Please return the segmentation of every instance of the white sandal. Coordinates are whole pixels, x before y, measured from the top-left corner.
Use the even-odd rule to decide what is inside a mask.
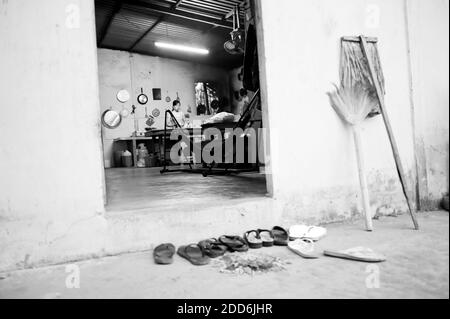
[[[298,239],[294,241],[288,243],[288,247],[290,250],[304,258],[310,259],[314,259],[319,258],[319,257],[318,253],[314,251],[314,241],[310,239],[304,238],[302,239]]]
[[[321,239],[326,236],[327,232],[326,228],[317,226],[298,225],[294,225],[289,228],[289,234],[290,240],[294,240],[299,239],[306,238],[310,239],[314,241],[317,241]]]

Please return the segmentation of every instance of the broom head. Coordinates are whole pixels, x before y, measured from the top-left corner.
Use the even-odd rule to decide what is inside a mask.
[[[362,85],[357,84],[352,86],[338,86],[334,84],[335,90],[327,93],[329,97],[331,105],[339,116],[346,122],[351,125],[357,125],[366,119],[371,112],[379,103],[374,99],[372,94]]]

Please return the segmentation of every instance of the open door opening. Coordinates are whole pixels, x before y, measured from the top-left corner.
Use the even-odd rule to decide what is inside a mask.
[[[102,111],[102,135],[105,170],[107,211],[128,211],[160,209],[194,210],[211,206],[228,204],[230,200],[243,200],[268,196],[266,172],[267,140],[262,110],[255,14],[255,9],[251,1],[232,0],[210,1],[200,6],[197,1],[187,0],[115,1],[95,0],[96,14],[100,99]]]

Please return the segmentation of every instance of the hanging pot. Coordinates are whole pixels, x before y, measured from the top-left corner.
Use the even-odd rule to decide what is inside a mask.
[[[143,88],[141,88],[141,94],[139,95],[137,99],[139,104],[144,105],[146,105],[148,102],[148,96],[143,92]]]

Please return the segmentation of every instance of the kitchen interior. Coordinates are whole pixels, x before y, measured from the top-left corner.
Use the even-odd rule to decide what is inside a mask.
[[[134,211],[182,207],[193,210],[227,201],[267,196],[266,185],[264,135],[255,134],[257,162],[248,162],[248,154],[244,163],[210,164],[195,160],[195,156],[184,156],[180,163],[175,163],[170,156],[170,149],[177,141],[170,140],[171,131],[181,127],[190,141],[195,141],[203,148],[213,137],[204,135],[205,128],[217,128],[222,132],[227,128],[242,128],[249,136],[263,127],[259,88],[259,70],[253,0],[129,0],[119,1],[95,0],[96,16],[99,80],[103,150],[105,171],[107,211]]]

